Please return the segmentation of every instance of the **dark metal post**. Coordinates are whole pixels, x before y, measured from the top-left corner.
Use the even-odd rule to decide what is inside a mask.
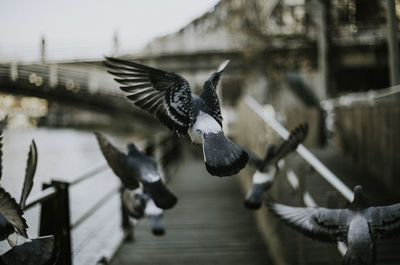
[[[54,235],[56,244],[59,248],[59,253],[57,265],[72,265],[71,236],[70,212],[69,201],[69,183],[56,181],[52,181],[52,184],[44,184],[42,188],[45,189],[51,186],[56,188],[57,192],[55,196],[48,200],[43,202],[41,208],[40,233],[39,231],[40,236],[49,235]]]
[[[398,33],[398,23],[395,10],[395,0],[387,0],[387,20],[388,32],[387,36],[388,42],[388,60],[390,72],[390,85],[392,86],[400,84],[400,73],[399,58],[398,39],[397,37]]]
[[[46,43],[45,38],[46,37],[42,36],[40,46],[40,59],[42,64],[45,63],[46,51]]]

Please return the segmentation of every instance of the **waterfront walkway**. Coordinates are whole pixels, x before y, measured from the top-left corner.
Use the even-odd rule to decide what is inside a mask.
[[[243,197],[241,193],[237,176],[220,178],[207,174],[201,155],[187,151],[176,173],[172,177],[169,186],[179,198],[178,204],[173,209],[166,212],[164,216],[164,222],[166,233],[163,237],[156,237],[152,235],[148,221],[143,219],[135,228],[135,242],[125,242],[110,263],[114,265],[135,264],[139,265],[146,264],[156,265],[201,264],[259,265],[264,264],[273,264],[269,257],[268,252],[254,221],[251,212],[245,209],[243,205]]]

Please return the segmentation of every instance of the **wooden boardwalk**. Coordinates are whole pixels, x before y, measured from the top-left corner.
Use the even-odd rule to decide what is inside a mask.
[[[125,242],[110,263],[114,265],[134,264],[136,265],[149,264],[153,265],[182,264],[188,265],[193,264],[245,264],[250,265],[273,264],[268,254],[267,249],[253,220],[252,213],[244,208],[238,181],[235,177],[218,178],[210,175],[206,172],[202,157],[187,151],[180,167],[170,181],[169,186],[177,195],[179,200],[175,208],[166,212],[164,216],[164,222],[166,233],[163,237],[156,237],[152,235],[148,221],[143,219],[135,228],[135,242]]]

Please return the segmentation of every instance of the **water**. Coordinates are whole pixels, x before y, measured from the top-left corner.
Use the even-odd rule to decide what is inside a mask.
[[[92,132],[78,131],[70,129],[53,129],[33,128],[31,129],[8,129],[4,132],[3,145],[3,176],[1,180],[1,184],[18,202],[21,193],[25,172],[27,157],[31,140],[35,139],[38,151],[38,161],[34,184],[31,195],[39,193],[44,182],[48,183],[53,179],[67,181],[71,181],[86,171],[101,163],[106,163],[98,146],[96,138]],[[84,181],[70,188],[71,218],[72,224],[77,220],[89,209],[109,191],[118,187],[120,182],[113,174],[111,170],[107,169],[99,174],[95,177]],[[29,226],[28,235],[35,238],[38,235],[40,207],[37,206],[27,211],[24,215]],[[113,142],[118,142],[116,138],[111,138]],[[122,146],[123,140],[118,146]]]

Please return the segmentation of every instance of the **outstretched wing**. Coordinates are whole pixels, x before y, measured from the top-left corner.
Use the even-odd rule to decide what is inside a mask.
[[[54,236],[46,236],[42,237],[36,238],[14,247],[2,255],[0,257],[0,264],[11,265],[52,265],[56,263],[57,257],[58,252],[55,244]]]
[[[32,140],[28,156],[27,165],[25,173],[25,177],[19,205],[20,205],[21,209],[24,209],[26,201],[32,189],[33,185],[33,180],[36,169],[38,156],[37,154],[37,150],[36,145],[34,140]]]
[[[268,151],[264,161],[264,167],[268,166],[269,165],[275,164],[281,159],[291,152],[296,150],[297,146],[302,142],[303,142],[307,135],[308,131],[308,123],[304,123],[299,125],[293,130],[292,130],[287,140],[284,141],[275,151],[273,156],[268,156]]]
[[[400,203],[399,203],[388,206],[374,207],[369,207],[367,210],[367,219],[369,223],[372,234],[375,238],[388,238],[400,235]]]
[[[17,203],[14,198],[10,197],[12,196],[2,188],[0,188],[0,212],[14,227],[17,232],[21,235],[25,237],[27,237],[27,233],[26,232],[28,227],[26,223],[26,220],[22,217],[23,213],[23,212],[20,207]]]
[[[211,74],[211,75],[206,81],[203,87],[203,89],[199,97],[204,100],[204,101],[211,111],[211,115],[220,125],[222,128],[222,123],[223,119],[221,114],[220,105],[216,89],[222,73],[229,62],[229,60],[226,60],[219,66],[217,71]]]
[[[346,238],[348,229],[347,222],[348,218],[351,216],[351,212],[346,209],[337,209],[333,210],[324,208],[315,208],[293,207],[275,203],[270,203],[267,208],[289,226],[308,237],[317,240],[325,242],[331,242],[344,241]]]
[[[121,84],[121,90],[129,93],[128,98],[134,102],[137,106],[153,115],[170,129],[181,135],[186,133],[191,123],[191,114],[192,110],[191,95],[191,91],[189,83],[182,77],[174,73],[157,69],[140,64],[124,60],[113,58],[105,58],[108,60],[103,63],[110,69],[109,72],[118,78],[114,79]]]
[[[96,131],[95,134],[101,150],[108,164],[116,175],[118,176],[127,188],[131,189],[135,189],[139,187],[138,176],[135,175],[135,171],[129,170],[128,165],[128,160],[126,155],[120,151],[108,141],[106,137]]]
[[[8,120],[8,116],[6,116],[0,123],[0,180],[2,176],[2,152],[3,142],[2,144],[3,136],[3,132],[5,128],[7,125]]]

